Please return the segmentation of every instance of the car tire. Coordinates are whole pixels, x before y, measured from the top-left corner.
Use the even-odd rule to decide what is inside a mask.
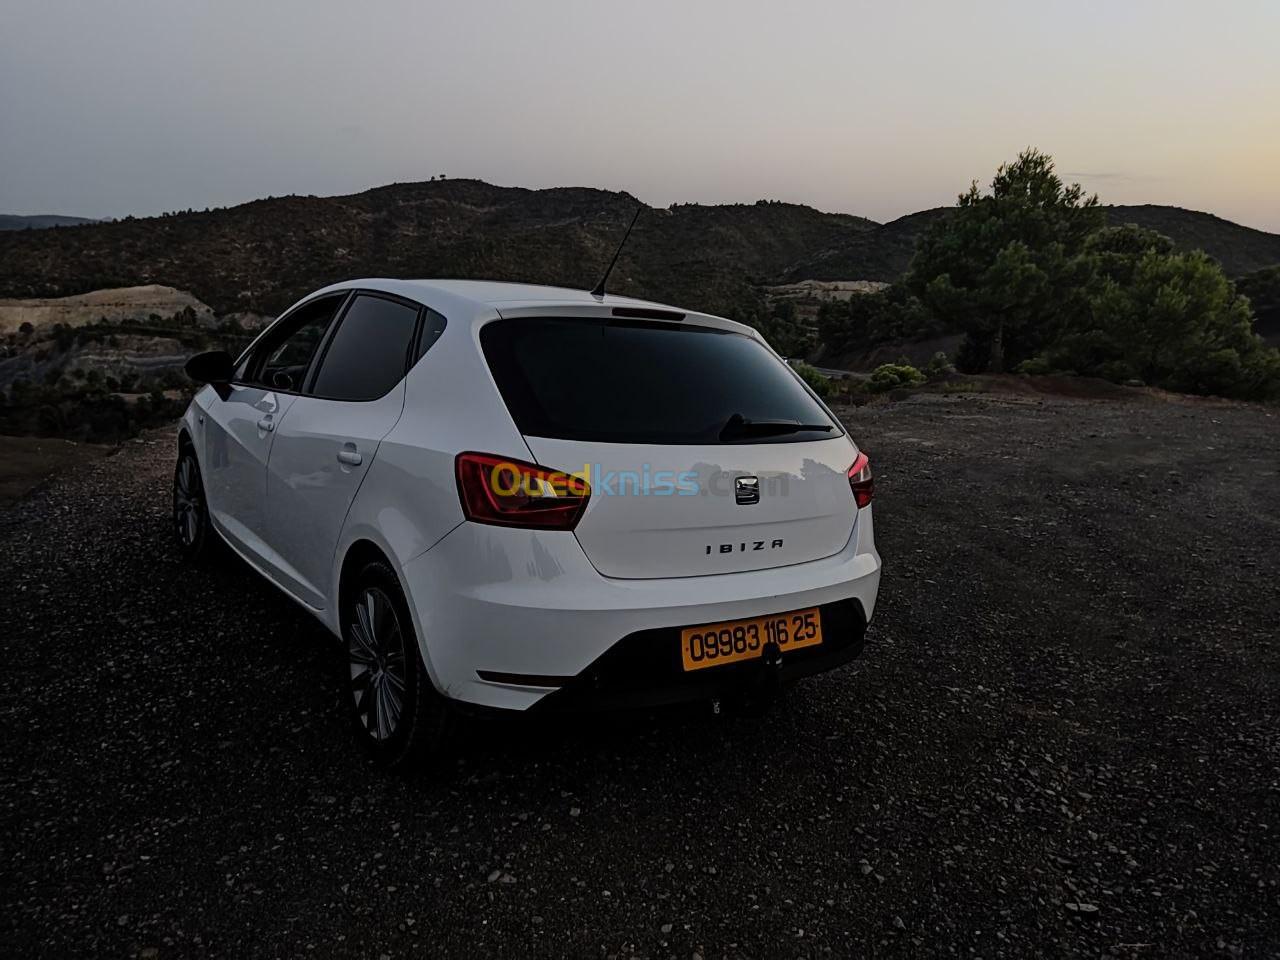
[[[418,771],[440,757],[453,729],[453,712],[445,698],[436,691],[424,666],[404,593],[394,572],[384,561],[372,561],[361,569],[346,592],[341,609],[344,662],[343,678],[348,709],[355,735],[368,755],[382,768],[399,772]]]
[[[215,537],[211,529],[208,506],[199,465],[194,449],[186,442],[180,447],[174,473],[173,490],[173,527],[176,541],[183,559],[194,562],[202,562],[209,559],[215,546]]]

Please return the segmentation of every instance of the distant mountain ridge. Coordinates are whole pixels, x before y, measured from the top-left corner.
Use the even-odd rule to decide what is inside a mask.
[[[1171,238],[1179,250],[1201,249],[1219,261],[1228,275],[1234,277],[1254,272],[1280,263],[1280,235],[1243,226],[1211,214],[1172,206],[1156,205],[1118,206],[1105,207],[1111,225],[1134,224],[1154,230]]]
[[[75,226],[100,222],[94,219],[59,215],[32,215],[28,216],[7,214],[0,214],[0,230],[17,230],[40,229],[65,226]]]
[[[56,297],[108,288],[160,284],[188,291],[219,313],[237,311],[274,314],[305,293],[330,282],[359,276],[452,277],[518,280],[588,288],[596,282],[639,202],[628,194],[585,188],[524,189],[464,179],[395,184],[338,197],[291,196],[265,199],[223,209],[83,225],[73,229],[0,232],[0,297]],[[907,269],[919,234],[948,210],[925,210],[884,224],[852,215],[826,213],[801,205],[761,200],[753,204],[679,204],[667,209],[646,208],[611,280],[611,290],[740,317],[755,316],[767,308],[762,286],[804,280],[894,280]],[[1164,206],[1107,207],[1111,223],[1135,222],[1169,235],[1180,248],[1203,248],[1235,276],[1280,262],[1280,236],[1246,228],[1207,214]]]
[[[47,297],[155,283],[189,291],[217,311],[276,312],[315,287],[358,276],[449,277],[507,279],[590,288],[596,282],[639,202],[627,194],[582,188],[532,190],[495,186],[476,180],[441,180],[391,185],[344,197],[274,197],[225,209],[118,221],[65,230],[0,233],[0,297]],[[609,289],[727,312],[753,311],[764,301],[756,286],[780,275],[790,263],[877,226],[873,221],[792,204],[764,202],[717,206],[689,204],[645,211],[616,267]]]
[[[1115,205],[1102,207],[1110,225],[1136,224],[1169,236],[1179,250],[1201,249],[1218,261],[1230,277],[1242,276],[1280,263],[1280,235],[1243,226],[1210,214],[1164,205]],[[908,215],[861,234],[844,244],[823,250],[791,266],[786,273],[787,281],[863,279],[891,282],[906,272],[914,252],[916,238],[954,208],[938,207]]]

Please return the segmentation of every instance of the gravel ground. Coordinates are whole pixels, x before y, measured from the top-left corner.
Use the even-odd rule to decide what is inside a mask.
[[[1123,402],[924,395],[847,415],[878,471],[877,532],[887,569],[866,655],[855,665],[804,683],[764,721],[694,710],[586,721],[493,722],[471,728],[442,780],[384,778],[367,767],[348,738],[332,648],[311,621],[234,562],[201,577],[180,566],[166,536],[171,437],[158,433],[66,474],[0,513],[0,572],[6,585],[0,774],[0,954],[7,956],[651,956],[1280,956],[1280,504],[1280,415],[1254,406],[1154,399]]]

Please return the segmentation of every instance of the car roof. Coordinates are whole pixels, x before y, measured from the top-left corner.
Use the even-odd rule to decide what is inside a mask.
[[[483,313],[492,316],[495,311],[503,317],[545,314],[552,310],[561,310],[574,315],[598,314],[607,316],[614,307],[624,307],[678,312],[709,325],[755,333],[750,327],[724,318],[662,303],[612,294],[597,297],[586,290],[535,284],[480,280],[364,278],[334,284],[312,295],[346,289],[361,289],[385,292],[423,303],[448,315],[459,306],[470,306],[473,317]]]
[[[536,301],[550,301],[567,304],[599,304],[603,302],[586,291],[562,287],[523,283],[477,280],[423,279],[404,282],[432,290],[438,290],[481,303],[498,306],[504,303]],[[648,305],[658,307],[662,305],[632,298],[606,294],[603,299],[604,303],[615,302],[630,305]]]

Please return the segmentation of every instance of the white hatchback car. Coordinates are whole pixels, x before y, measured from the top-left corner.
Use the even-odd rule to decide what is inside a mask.
[[[486,282],[367,279],[329,286],[305,298],[266,329],[237,361],[221,351],[193,357],[186,369],[202,386],[181,422],[174,490],[175,529],[184,554],[198,558],[216,536],[344,641],[353,725],[376,760],[400,767],[440,746],[455,708],[584,709],[765,695],[783,681],[831,668],[858,656],[877,595],[881,563],[872,539],[872,472],[833,414],[752,328],[728,320],[627,298],[549,287]]]

